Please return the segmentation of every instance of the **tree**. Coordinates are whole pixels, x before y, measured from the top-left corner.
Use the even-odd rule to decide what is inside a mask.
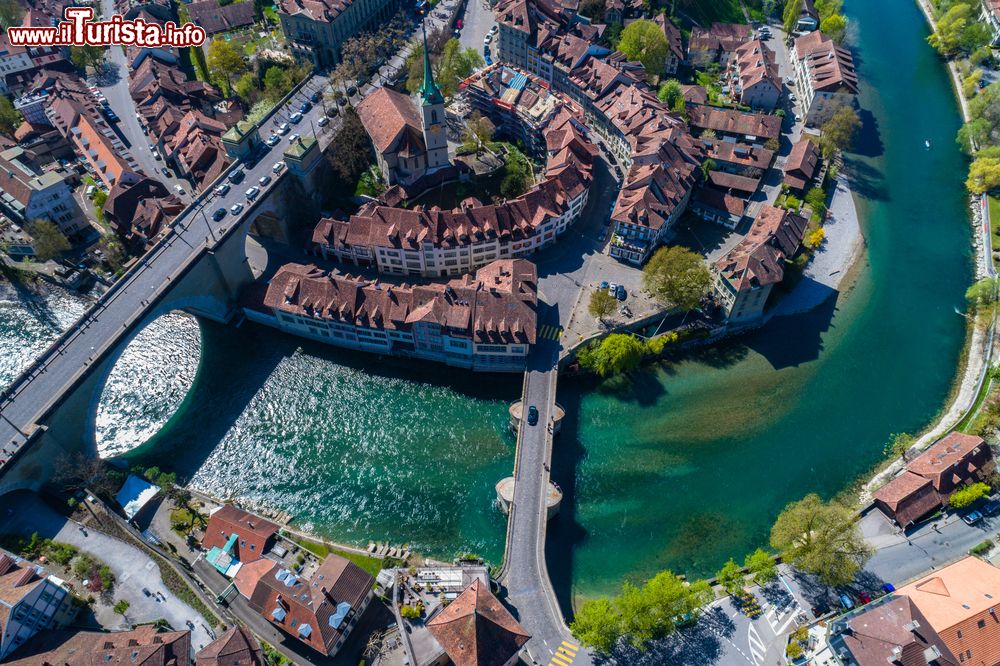
[[[617,48],[621,51],[631,60],[637,60],[642,63],[649,77],[655,80],[664,72],[667,56],[669,52],[669,45],[663,32],[655,22],[643,19],[635,21],[627,26],[623,31]]]
[[[823,583],[832,586],[847,584],[853,580],[873,551],[871,547],[863,538],[858,527],[856,514],[849,508],[835,502],[824,503],[817,494],[809,494],[803,499],[786,506],[772,527],[770,538],[771,546],[777,550],[785,561],[805,572],[816,574]]]
[[[905,457],[907,451],[915,443],[915,438],[907,433],[904,432],[900,433],[894,433],[890,435],[882,452],[887,456],[895,458],[898,457]]]
[[[982,70],[977,68],[968,76],[962,79],[961,87],[963,96],[967,99],[971,99],[975,96],[982,78]]]
[[[22,25],[23,10],[18,0],[0,0],[0,30],[5,30],[9,27]]]
[[[479,150],[482,145],[491,141],[495,130],[494,126],[490,119],[483,116],[477,111],[474,111],[466,122],[466,127],[463,136],[463,142],[475,144]]]
[[[507,151],[503,177],[500,187],[501,194],[505,197],[510,198],[518,196],[526,190],[532,179],[532,170],[530,162],[517,148],[509,144],[505,144]]]
[[[986,278],[975,283],[967,289],[965,296],[971,307],[977,310],[986,306],[993,304],[997,301],[1000,290],[1000,278]]]
[[[826,193],[821,187],[812,187],[806,194],[804,199],[806,204],[811,208],[814,214],[821,218],[823,217],[826,211]]]
[[[726,591],[729,595],[735,595],[744,590],[746,583],[746,576],[740,566],[731,557],[717,573],[717,581]]]
[[[459,84],[470,75],[477,68],[484,64],[482,57],[474,48],[461,49],[461,44],[457,38],[451,38],[444,45],[439,69],[435,76],[435,80],[442,93],[446,97],[451,97],[457,92]]]
[[[945,12],[937,17],[935,32],[928,37],[928,43],[946,57],[953,57],[961,53],[969,54],[989,43],[991,38],[989,28],[983,23],[978,20],[979,7],[967,2],[956,2],[949,6]]]
[[[599,342],[592,343],[579,352],[577,359],[582,367],[592,370],[598,375],[602,377],[628,372],[636,368],[640,364],[645,353],[646,348],[642,341],[630,334],[611,334]]]
[[[841,43],[846,35],[847,21],[843,15],[839,14],[834,14],[821,21],[819,28],[822,33],[828,36],[836,43]]]
[[[793,32],[795,28],[802,10],[803,0],[787,0],[782,15],[784,31],[789,34]]]
[[[834,111],[830,117],[821,127],[822,134],[821,143],[824,153],[831,157],[834,153],[848,150],[852,145],[856,135],[861,126],[861,121],[856,110],[848,105],[842,105]]]
[[[48,220],[39,219],[28,225],[28,232],[32,236],[36,257],[42,261],[47,261],[70,249],[71,245],[56,224]]]
[[[588,306],[588,312],[597,319],[602,321],[616,311],[617,303],[616,298],[609,293],[608,289],[604,289],[598,288],[591,294]]]
[[[667,79],[660,87],[658,91],[658,98],[672,108],[674,107],[678,100],[684,101],[683,91],[680,82],[676,79]]]
[[[710,173],[717,168],[717,164],[712,158],[708,158],[701,163],[700,168],[703,181],[709,181]]]
[[[966,184],[967,189],[974,194],[982,194],[1000,188],[1000,157],[978,156],[970,166]]]
[[[216,81],[224,80],[229,91],[233,91],[233,80],[248,71],[248,64],[242,53],[233,43],[220,38],[215,38],[209,44],[207,56],[207,64],[211,78]]]
[[[964,509],[983,497],[987,496],[990,492],[991,488],[986,483],[979,482],[966,486],[954,492],[949,499],[949,503],[952,509]]]
[[[113,608],[113,612],[119,615],[124,616],[131,604],[125,599],[119,599],[115,604]]]
[[[342,113],[343,122],[341,130],[335,135],[330,148],[326,153],[335,173],[343,182],[353,186],[372,162],[370,141],[357,113],[353,107],[347,106]]]
[[[73,46],[70,50],[70,57],[73,64],[80,70],[86,72],[89,66],[96,69],[104,60],[107,56],[108,51],[107,47],[85,45],[83,46]]]
[[[671,303],[682,310],[689,311],[698,306],[702,298],[708,291],[711,281],[711,276],[701,256],[679,245],[658,249],[643,269],[643,284],[646,290],[659,300]]]
[[[570,626],[571,632],[582,644],[602,652],[609,652],[614,646],[622,635],[621,626],[621,616],[616,610],[611,601],[605,598],[585,601],[576,612]]]
[[[259,99],[261,92],[258,86],[256,78],[254,74],[250,72],[246,72],[240,76],[233,86],[233,91],[248,107],[253,105]]]
[[[287,80],[285,70],[278,66],[271,66],[266,70],[263,78],[265,94],[271,101],[276,102],[284,97],[289,89],[286,85]]]
[[[822,244],[825,239],[825,230],[821,227],[817,227],[807,232],[803,242],[806,248],[811,249],[817,248]]]
[[[606,9],[606,0],[581,0],[579,7],[579,14],[585,16],[598,23],[602,23]]]
[[[774,559],[771,554],[762,549],[758,548],[752,553],[747,555],[744,561],[744,566],[750,574],[754,576],[754,581],[759,585],[765,585],[778,577],[777,566]]]
[[[11,135],[20,124],[22,119],[20,114],[13,106],[11,102],[6,96],[0,95],[0,133]]]

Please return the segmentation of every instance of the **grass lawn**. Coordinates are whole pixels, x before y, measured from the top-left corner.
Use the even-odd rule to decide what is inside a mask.
[[[344,551],[336,548],[325,543],[293,535],[286,536],[297,543],[303,548],[320,558],[324,558],[331,553],[344,557],[375,577],[382,568],[382,560],[372,557],[348,551]]]
[[[996,251],[1000,250],[1000,198],[989,196],[988,201],[991,226],[991,239],[993,250]],[[994,265],[996,266],[1000,263],[994,259]]]
[[[740,7],[739,0],[712,0],[692,3],[686,8],[685,12],[701,25],[707,27],[713,22],[744,23],[746,19]]]

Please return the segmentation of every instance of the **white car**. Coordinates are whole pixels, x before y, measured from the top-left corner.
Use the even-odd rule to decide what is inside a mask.
[[[243,209],[243,205],[240,203],[236,203],[231,207],[230,212],[233,216],[239,215]]]
[[[798,114],[797,114],[794,116],[795,122],[801,122],[802,120],[802,116]]]
[[[616,295],[616,293],[618,285],[615,283],[610,283],[608,288],[608,292],[612,295]]]
[[[215,194],[218,196],[225,196],[230,190],[230,185],[225,183],[220,185],[215,188]]]
[[[289,143],[295,143],[300,137],[300,135],[296,133],[289,136],[288,139]]]
[[[271,176],[267,175],[263,175],[259,180],[259,182],[260,186],[264,187],[268,185],[271,181]]]
[[[278,126],[278,133],[282,135],[287,134],[290,130],[290,126],[286,121]]]
[[[285,163],[283,161],[279,161],[274,164],[272,168],[272,172],[276,174],[281,172],[284,167],[285,167]]]
[[[298,124],[302,120],[303,116],[300,112],[295,112],[289,117],[289,121],[293,124]]]
[[[178,194],[184,195],[185,191],[182,186],[178,185],[180,184],[175,184],[173,187]]]
[[[319,119],[317,124],[321,127],[324,127],[329,124],[330,120],[327,116],[324,116]]]
[[[257,197],[260,192],[259,187],[255,186],[249,188],[245,193],[247,200],[251,201]]]
[[[273,146],[277,144],[280,140],[279,135],[275,134],[271,134],[266,141],[267,146]]]

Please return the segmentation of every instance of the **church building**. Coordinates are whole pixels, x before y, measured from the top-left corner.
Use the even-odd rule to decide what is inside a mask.
[[[378,163],[386,182],[390,185],[399,184],[405,187],[425,176],[451,164],[448,148],[444,98],[434,79],[424,34],[424,79],[420,91],[420,106],[419,111],[409,96],[385,87],[380,88],[363,100],[357,109],[360,118],[375,147]]]

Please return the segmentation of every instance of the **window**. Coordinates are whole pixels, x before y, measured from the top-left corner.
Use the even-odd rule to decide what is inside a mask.
[[[431,113],[431,118],[432,124],[436,124],[438,121],[437,114],[436,110],[432,110]]]
[[[977,624],[978,628],[983,629],[981,628],[985,628],[986,624],[985,620],[984,619],[980,619]]]

